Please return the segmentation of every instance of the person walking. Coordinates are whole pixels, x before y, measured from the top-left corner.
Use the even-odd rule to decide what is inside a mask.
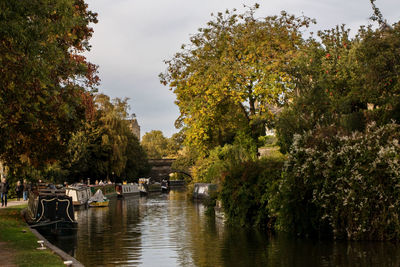
[[[24,179],[23,182],[23,200],[26,201],[28,200],[28,194],[30,189],[30,185],[28,183],[26,179]]]
[[[22,185],[20,181],[17,181],[17,184],[15,190],[17,197],[17,201],[21,201],[20,200],[22,197],[23,192],[24,188],[23,183]]]
[[[3,177],[1,184],[0,182],[0,187],[1,203],[2,208],[3,206],[7,207],[7,195],[9,190],[9,186],[8,181],[4,178]]]
[[[0,190],[1,204],[2,208],[4,206],[3,195],[3,193],[5,185],[3,177],[0,182]]]

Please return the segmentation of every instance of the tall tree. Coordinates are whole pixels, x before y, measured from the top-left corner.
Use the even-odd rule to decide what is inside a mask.
[[[336,126],[345,125],[347,129],[363,128],[355,122],[362,124],[363,120],[353,120],[359,115],[361,110],[366,106],[361,103],[357,92],[360,88],[360,82],[355,60],[354,53],[358,40],[349,38],[349,31],[343,26],[328,30],[318,32],[319,41],[313,36],[306,41],[291,65],[289,72],[293,79],[294,90],[289,94],[291,101],[285,106],[284,110],[280,115],[276,123],[279,141],[283,152],[287,152],[292,142],[293,135],[296,133],[301,134],[304,130],[312,129],[318,125],[325,125],[336,124]]]
[[[102,145],[105,146],[110,147],[110,153],[108,154],[107,167],[107,177],[115,176],[120,176],[125,166],[127,159],[125,151],[127,147],[127,133],[129,130],[128,123],[126,120],[128,116],[127,109],[127,99],[122,100],[117,98],[111,103],[108,96],[100,94],[96,98],[96,102],[100,116],[99,119],[103,128],[105,129],[105,134],[102,135]]]
[[[81,53],[90,50],[88,41],[92,35],[92,30],[88,23],[97,23],[96,14],[87,9],[87,4],[82,0],[28,0],[14,1],[0,0],[0,158],[10,164],[16,164],[20,163],[38,165],[61,156],[70,135],[85,117],[86,108],[91,106],[91,95],[86,89],[94,89],[98,82],[96,66],[88,62]]]
[[[298,50],[302,42],[300,29],[308,26],[311,20],[305,17],[296,17],[283,12],[278,16],[267,17],[262,19],[255,18],[254,14],[259,5],[256,5],[243,14],[236,14],[235,10],[232,12],[218,13],[213,20],[207,23],[207,27],[199,29],[199,32],[191,37],[189,45],[182,45],[182,49],[170,60],[166,61],[167,69],[165,73],[160,75],[161,82],[169,87],[176,95],[181,114],[177,122],[177,126],[186,125],[186,138],[189,143],[205,151],[211,147],[231,141],[238,130],[249,132],[254,139],[264,133],[266,121],[272,115],[268,108],[268,104],[279,104],[283,99],[284,93],[291,89],[292,81],[285,71],[286,67]]]
[[[93,179],[110,179],[114,181],[119,181],[122,179],[132,181],[141,175],[145,175],[149,168],[145,151],[140,145],[139,141],[132,132],[129,126],[129,120],[133,115],[129,114],[129,106],[126,99],[117,99],[111,100],[108,96],[101,94],[97,94],[95,100],[95,115],[93,120],[89,121],[78,131],[72,137],[69,144],[68,157],[65,164],[66,169],[70,170],[74,180],[79,180],[83,177],[89,177]]]
[[[184,145],[185,134],[183,130],[181,130],[181,131],[172,135],[171,138],[168,138],[168,142],[167,146],[168,156],[170,158],[176,158],[181,150],[183,149]]]
[[[360,90],[360,97],[366,103],[370,104],[370,110],[367,119],[376,121],[381,124],[385,124],[393,120],[400,124],[400,21],[390,26],[386,24],[380,24],[380,28],[376,29],[369,27],[365,29],[361,29],[359,35],[362,40],[357,50],[357,57],[360,76],[362,80],[362,90]]]
[[[158,130],[152,130],[152,131],[145,133],[145,134],[142,138],[142,139],[141,143],[146,152],[149,157],[149,158],[156,159],[160,159],[167,156],[168,154],[168,138],[164,137],[162,131]]]
[[[136,179],[147,175],[151,168],[148,162],[148,157],[145,150],[140,144],[139,140],[137,138],[132,132],[128,132],[128,143],[126,152],[127,156],[127,160],[124,172],[121,177],[129,182],[138,181]]]
[[[280,116],[276,124],[280,144],[283,152],[288,152],[293,140],[293,135],[319,127],[323,133],[323,128],[329,128],[332,124],[344,134],[348,134],[356,130],[363,131],[368,122],[375,121],[381,125],[392,121],[400,122],[400,86],[399,82],[400,64],[400,37],[400,24],[396,23],[392,26],[387,25],[377,8],[373,5],[375,14],[380,24],[377,29],[370,25],[359,29],[358,34],[352,39],[349,35],[349,30],[342,26],[329,30],[322,31],[318,33],[319,40],[313,37],[308,40],[293,63],[293,67],[289,73],[294,77],[294,88],[291,101]]]

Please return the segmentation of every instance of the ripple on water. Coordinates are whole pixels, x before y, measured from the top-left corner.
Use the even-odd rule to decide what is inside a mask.
[[[66,241],[62,238],[56,239],[49,237],[51,241],[67,252],[74,256],[86,266],[175,266],[228,267],[255,266],[400,266],[400,246],[391,243],[377,242],[361,242],[355,243],[347,242],[313,241],[307,240],[291,239],[281,236],[272,236],[254,229],[250,231],[225,225],[222,221],[205,215],[204,205],[186,200],[185,192],[179,192],[171,191],[169,195],[158,194],[145,198],[112,199],[108,208],[80,210],[75,212],[78,223],[78,232],[75,237]]]

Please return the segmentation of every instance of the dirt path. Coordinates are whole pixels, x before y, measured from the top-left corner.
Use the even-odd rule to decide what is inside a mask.
[[[3,242],[0,242],[0,260],[1,266],[6,267],[14,267],[18,266],[14,263],[15,253],[15,252],[7,247],[7,243]]]

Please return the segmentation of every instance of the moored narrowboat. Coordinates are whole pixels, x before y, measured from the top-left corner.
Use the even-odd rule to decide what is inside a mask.
[[[195,183],[193,193],[193,198],[196,199],[206,199],[210,198],[212,194],[214,194],[217,190],[217,184],[207,183]]]
[[[86,206],[87,206],[88,202],[88,201],[92,195],[90,188],[87,185],[83,184],[75,184],[69,186],[65,188],[66,192],[66,195],[72,197],[73,204],[75,207]]]
[[[139,181],[139,187],[140,195],[146,195],[150,193],[154,193],[156,192],[160,193],[161,191],[161,184],[158,182],[151,183],[151,178],[140,178]]]
[[[111,184],[97,185],[91,185],[89,186],[92,194],[93,196],[97,191],[99,189],[102,191],[103,195],[107,197],[108,198],[117,197],[117,194],[115,184],[109,183]]]
[[[137,183],[131,183],[127,184],[118,184],[116,187],[117,194],[119,198],[133,196],[139,196],[140,193],[139,188]]]
[[[76,230],[77,224],[74,217],[74,210],[72,200],[72,198],[66,195],[65,189],[55,187],[57,186],[51,185],[40,184],[31,190],[29,194],[28,207],[24,214],[27,222],[33,228],[44,228],[49,229],[53,232],[69,234],[71,230]]]
[[[138,188],[139,186],[140,195],[142,195],[143,196],[148,194],[149,185],[150,183],[150,178],[139,178],[139,184]]]

